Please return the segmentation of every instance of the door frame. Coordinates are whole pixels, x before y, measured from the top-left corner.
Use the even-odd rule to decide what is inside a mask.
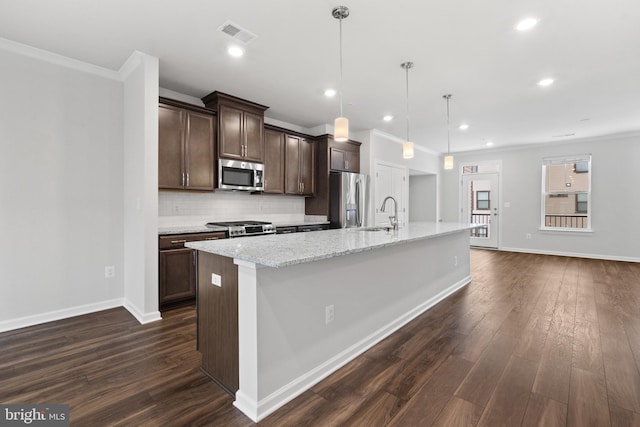
[[[377,159],[376,158],[374,165],[374,171],[370,179],[370,199],[371,217],[372,225],[375,225],[376,221],[376,210],[380,207],[376,204],[383,202],[376,200],[376,179],[379,171],[379,167],[382,166],[403,170],[402,198],[404,211],[402,214],[404,225],[405,227],[408,222],[409,203],[408,184],[409,168],[404,165]]]
[[[466,203],[465,196],[463,189],[463,175],[466,176],[491,174],[496,174],[498,179],[498,208],[497,212],[499,217],[497,247],[494,249],[501,249],[502,245],[503,223],[503,207],[506,203],[502,200],[503,196],[502,167],[502,160],[484,160],[486,161],[470,162],[464,162],[459,164],[458,175],[458,191],[459,195],[458,200],[458,218],[459,222],[468,222],[463,220],[463,204]],[[463,168],[466,166],[473,166],[475,165],[479,166],[479,171],[476,173],[471,173],[463,174]],[[481,171],[480,168],[487,169]]]

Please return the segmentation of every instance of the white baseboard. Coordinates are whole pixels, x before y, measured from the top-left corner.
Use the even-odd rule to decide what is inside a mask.
[[[520,248],[502,247],[499,250],[511,252],[527,253],[549,255],[572,257],[592,259],[608,260],[613,261],[633,262],[637,263],[640,262],[640,258],[632,257],[623,257],[619,256],[595,254],[577,253],[570,252],[552,251]]]
[[[143,313],[138,307],[133,304],[128,300],[125,299],[123,303],[123,307],[129,311],[136,319],[140,324],[144,324],[160,320],[162,320],[161,314],[158,310],[151,312],[147,313]]]
[[[417,317],[442,300],[471,282],[471,276],[468,276],[394,320],[330,359],[313,369],[302,375],[273,393],[257,402],[247,396],[240,389],[236,394],[234,405],[255,422],[258,422],[334,372]]]
[[[36,325],[49,322],[77,316],[118,307],[122,307],[124,302],[122,298],[110,300],[52,311],[49,312],[12,319],[0,322],[0,332],[8,331]]]

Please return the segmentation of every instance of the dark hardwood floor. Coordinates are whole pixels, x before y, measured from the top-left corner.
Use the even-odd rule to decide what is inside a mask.
[[[261,422],[260,426],[383,426],[640,426],[640,264],[478,250],[472,250],[472,283],[415,320]],[[0,334],[0,403],[69,403],[72,426],[246,426],[255,425],[232,405],[232,399],[199,371],[200,356],[195,349],[195,312],[192,306],[168,312],[162,321],[140,326],[124,309],[115,309]]]

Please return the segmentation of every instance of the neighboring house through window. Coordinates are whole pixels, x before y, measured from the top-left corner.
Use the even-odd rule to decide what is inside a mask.
[[[542,208],[541,229],[576,231],[591,230],[591,155],[580,155],[578,156],[556,157],[543,159],[542,172]]]
[[[476,194],[476,209],[479,210],[489,210],[490,208],[490,202],[489,191],[477,191]]]

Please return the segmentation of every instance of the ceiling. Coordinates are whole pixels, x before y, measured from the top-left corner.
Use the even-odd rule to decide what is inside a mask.
[[[440,152],[447,151],[446,93],[451,93],[451,152],[482,149],[492,140],[494,147],[568,140],[640,132],[640,3],[636,0],[542,0],[536,1],[492,0],[488,2],[453,0],[410,1],[338,0],[215,0],[114,0],[106,1],[66,0],[60,3],[47,0],[0,0],[0,37],[118,71],[135,49],[160,58],[160,86],[199,98],[217,89],[270,107],[266,116],[308,128],[332,122],[339,112],[338,98],[325,98],[324,89],[339,85],[339,22],[330,15],[333,7],[344,3],[352,13],[343,22],[344,75],[343,80],[344,111],[352,131],[374,128],[401,138],[406,138],[406,81],[401,62],[412,61],[415,65],[409,75],[410,137],[418,145]],[[245,56],[235,60],[225,52],[233,39],[217,30],[227,19],[259,36],[245,47]],[[534,15],[540,22],[529,32],[518,32],[513,28],[520,19]],[[548,76],[556,80],[550,87],[539,87],[536,82]],[[396,117],[389,123],[381,121],[386,113]],[[463,121],[471,126],[464,132],[457,128]]]

